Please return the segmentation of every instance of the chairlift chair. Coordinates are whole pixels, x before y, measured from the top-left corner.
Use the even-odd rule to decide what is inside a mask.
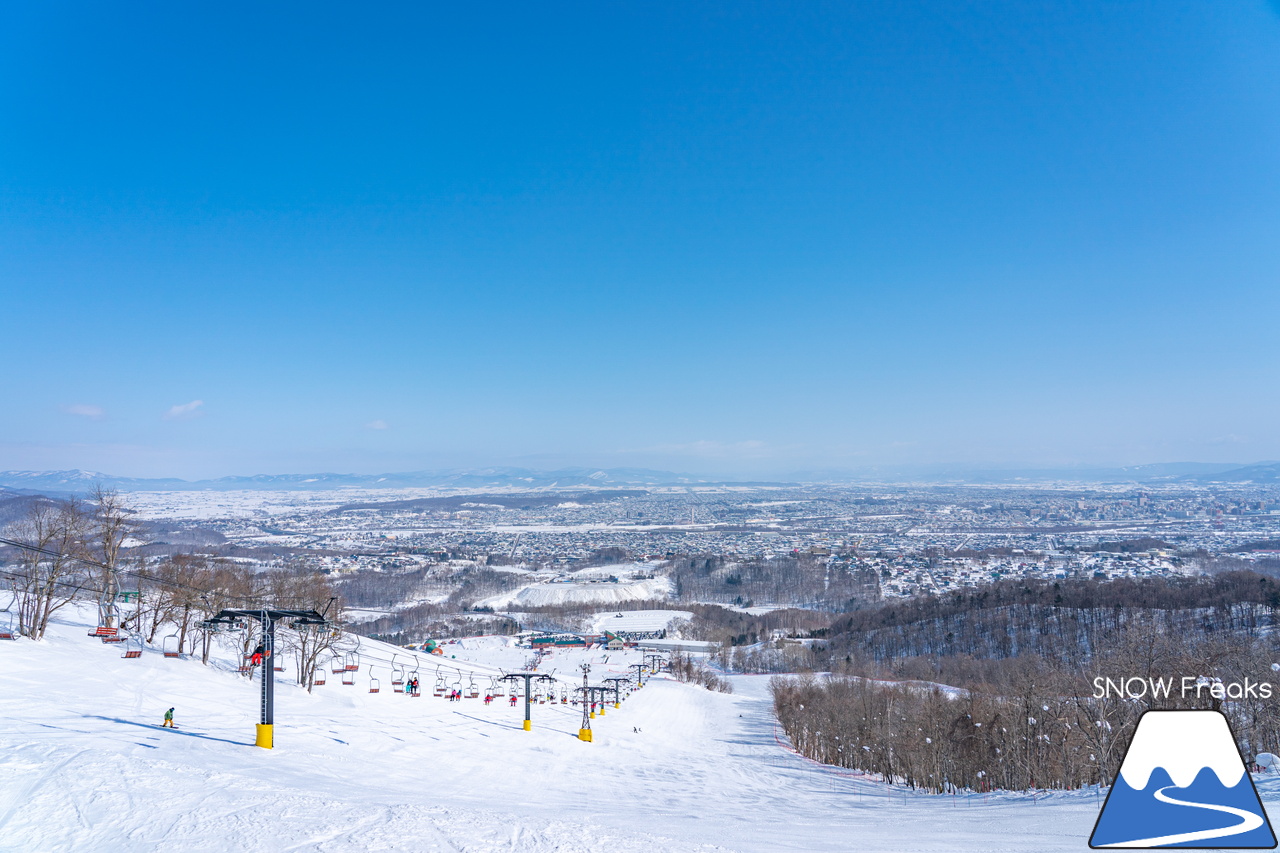
[[[338,674],[346,670],[345,661],[338,655],[334,653],[330,660],[330,665],[332,674]]]
[[[396,692],[403,692],[403,687],[405,680],[405,670],[403,665],[396,665],[396,655],[393,654],[391,665],[391,683]]]
[[[446,682],[444,676],[438,667],[433,689],[433,695],[436,697],[443,697],[446,692]]]
[[[249,673],[253,670],[252,659],[252,655],[245,654],[241,656],[241,662],[238,668],[239,673]]]
[[[141,657],[143,649],[143,645],[140,636],[131,635],[125,638],[126,645],[121,658],[128,659],[137,659]]]
[[[312,686],[323,686],[326,682],[326,667],[322,665],[315,667],[312,676]]]
[[[408,681],[414,683],[418,683],[419,671],[415,666],[415,669],[409,672],[407,678]],[[420,697],[421,695],[420,682],[418,687],[410,692],[410,695],[414,697]]]
[[[341,684],[350,686],[355,684],[355,670],[349,670],[344,667],[341,672]]]
[[[461,695],[462,688],[461,673],[459,670],[458,673],[450,687],[450,691],[457,691]]]
[[[355,651],[346,655],[345,660],[345,670],[351,672],[355,672],[359,670],[359,655]]]
[[[181,657],[178,642],[178,634],[172,634],[165,637],[162,642],[163,657],[168,658],[177,658]]]
[[[373,675],[374,669],[370,666],[369,691],[371,694],[380,692],[380,680]]]
[[[14,615],[6,610],[0,613],[0,640],[16,640],[16,633]]]
[[[474,674],[470,674],[468,685],[465,695],[468,698],[478,698],[480,694],[479,688],[476,684]]]

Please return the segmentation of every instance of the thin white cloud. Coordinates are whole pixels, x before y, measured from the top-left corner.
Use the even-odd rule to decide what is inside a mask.
[[[162,416],[166,420],[184,420],[194,418],[204,413],[199,410],[203,405],[203,400],[194,400],[188,403],[173,406]]]
[[[388,424],[385,420],[377,419],[365,424],[365,428],[372,430],[384,430],[388,429]]]
[[[86,418],[93,420],[102,420],[105,416],[105,412],[103,408],[99,406],[91,404],[78,403],[65,406],[63,410],[68,414]]]

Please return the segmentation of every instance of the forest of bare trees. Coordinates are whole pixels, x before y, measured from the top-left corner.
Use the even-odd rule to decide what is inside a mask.
[[[856,609],[879,599],[879,579],[875,572],[854,567],[844,563],[829,563],[825,557],[798,554],[790,556],[732,562],[720,557],[702,555],[676,558],[670,566],[676,599],[746,606],[783,603],[812,610],[840,612]]]
[[[890,782],[932,791],[1077,787],[1111,782],[1139,715],[1150,708],[1214,707],[1228,715],[1244,755],[1280,751],[1280,711],[1273,700],[1258,696],[1224,699],[1184,697],[1180,690],[1164,697],[1095,697],[1094,678],[1197,678],[1232,683],[1280,681],[1271,667],[1280,657],[1275,621],[1280,585],[1255,573],[1234,573],[1205,578],[1153,579],[1105,583],[1017,581],[941,597],[909,600],[837,618],[815,665],[836,674],[776,679],[773,684],[776,715],[798,750],[814,759],[875,774]]]
[[[257,640],[250,626],[229,636],[205,623],[224,608],[249,609],[268,607],[324,612],[330,626],[302,628],[285,627],[279,632],[278,651],[295,661],[299,683],[309,686],[324,656],[353,647],[357,640],[341,631],[343,604],[328,576],[302,563],[275,570],[257,571],[229,559],[181,553],[149,558],[124,546],[135,525],[118,494],[98,488],[87,501],[38,499],[30,501],[25,512],[5,528],[6,537],[30,547],[10,547],[0,575],[11,590],[18,634],[37,640],[44,638],[53,615],[76,600],[97,605],[99,623],[178,654],[197,653],[207,665],[212,645],[220,634],[246,654]],[[133,606],[121,607],[117,602],[127,600]]]

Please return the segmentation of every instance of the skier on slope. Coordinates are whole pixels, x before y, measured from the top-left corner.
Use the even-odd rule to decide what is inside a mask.
[[[174,724],[174,713],[175,709],[172,707],[165,712],[162,727],[177,728]]]

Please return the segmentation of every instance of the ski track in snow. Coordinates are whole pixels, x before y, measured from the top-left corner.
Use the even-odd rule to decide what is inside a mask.
[[[66,610],[46,641],[0,644],[0,852],[99,851],[362,853],[366,851],[438,851],[442,853],[663,853],[873,851],[1078,851],[1085,848],[1102,800],[1093,793],[951,797],[913,795],[808,762],[777,744],[766,676],[735,676],[735,695],[718,694],[659,678],[592,721],[594,743],[579,742],[580,708],[551,704],[533,706],[533,732],[522,732],[523,707],[367,692],[367,669],[352,688],[332,681],[309,695],[278,675],[275,750],[252,747],[258,687],[233,673],[148,651],[138,661],[122,661],[119,650],[84,637],[89,613]],[[582,661],[593,660],[592,682],[627,671],[637,654],[557,651],[542,667],[566,676]],[[461,668],[490,666],[516,651],[487,640],[441,664]],[[178,731],[159,728],[162,713],[175,705]],[[389,657],[391,649],[365,640],[362,649]]]

